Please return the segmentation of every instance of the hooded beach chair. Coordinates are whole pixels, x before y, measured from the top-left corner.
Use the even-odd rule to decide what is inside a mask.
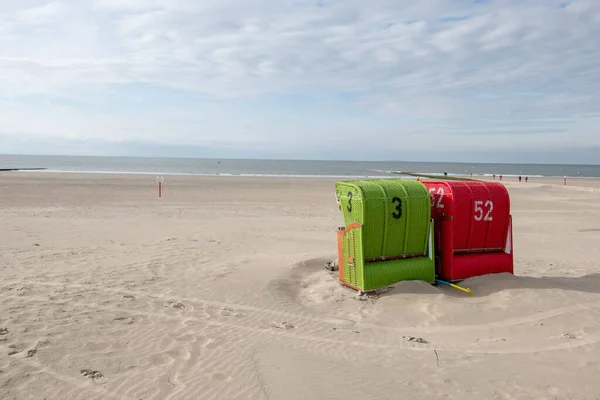
[[[512,218],[510,212],[510,198],[507,190],[502,184],[493,182],[451,181],[440,181],[432,180],[423,182],[428,189],[431,197],[432,216],[435,222],[435,244],[438,257],[436,268],[438,276],[447,280],[458,280],[493,273],[513,273]]]
[[[434,241],[429,192],[422,183],[401,179],[373,179],[369,180],[343,181],[336,183],[336,195],[344,221],[344,226],[338,229],[338,259],[339,279],[345,285],[360,291],[372,291],[384,286],[407,280],[421,280],[432,283],[435,279]]]

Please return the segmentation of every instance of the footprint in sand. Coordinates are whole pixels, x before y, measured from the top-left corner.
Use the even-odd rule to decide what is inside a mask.
[[[87,342],[83,348],[84,350],[94,352],[101,352],[106,351],[111,348],[111,343],[109,342]]]
[[[8,354],[10,356],[18,354],[23,352],[26,348],[30,347],[30,346],[24,343],[15,343],[8,346],[10,350]]]
[[[226,381],[231,380],[231,377],[226,374],[222,373],[215,373],[211,376],[214,380],[222,382]]]
[[[240,312],[236,311],[232,309],[226,308],[222,308],[220,312],[221,315],[226,316],[234,316],[238,317],[239,316],[243,316],[244,314]]]
[[[164,304],[164,307],[171,308],[181,309],[182,310],[186,308],[186,307],[183,303],[179,302],[169,301]]]
[[[135,317],[129,316],[125,316],[127,317],[122,317],[114,318],[113,321],[121,321],[127,324],[133,324],[135,321]]]
[[[101,372],[94,370],[86,369],[82,369],[80,372],[83,376],[91,379],[95,380],[99,379],[103,377],[103,375]]]
[[[578,338],[574,335],[569,333],[565,333],[565,334],[560,335],[560,338],[564,339],[573,340]]]
[[[28,350],[25,357],[30,358],[34,357],[37,353],[39,348],[43,348],[48,347],[50,341],[44,340],[39,340],[32,348]],[[7,354],[10,356],[18,354],[23,353],[28,346],[22,342],[17,344],[13,344],[8,347],[12,350]]]
[[[342,328],[333,327],[332,329],[335,331],[346,331],[351,332],[357,334],[361,333],[360,332],[360,331],[352,329]]]
[[[504,338],[499,338],[491,337],[489,338],[480,339],[478,338],[477,337],[476,342],[506,342],[506,339]]]
[[[37,341],[34,347],[36,349],[45,348],[49,347],[50,343],[50,341],[46,339],[41,339]]]
[[[150,365],[154,367],[164,367],[173,364],[176,360],[166,352],[162,352],[162,353],[155,354],[149,357],[148,358]]]
[[[271,328],[272,327],[279,330],[288,330],[293,329],[296,327],[294,325],[288,322],[284,321],[282,322],[275,322],[271,324]]]
[[[424,339],[419,337],[409,336],[403,336],[403,339],[409,342],[417,343],[422,344],[428,344],[429,342]]]
[[[7,328],[0,328],[0,336],[7,335],[9,332]]]

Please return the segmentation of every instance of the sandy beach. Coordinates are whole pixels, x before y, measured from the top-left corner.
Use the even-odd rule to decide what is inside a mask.
[[[343,223],[333,195],[335,179],[166,176],[162,199],[158,199],[154,175],[120,175],[14,172],[0,173],[0,400],[48,399],[114,400],[219,399],[596,399],[600,398],[600,179],[572,179],[565,188],[561,178],[533,179],[528,184],[505,181],[511,196],[515,241],[515,275],[502,274],[473,278],[462,282],[475,293],[472,297],[453,289],[419,282],[403,282],[377,296],[360,298],[352,290],[342,287],[322,265],[336,257],[335,229]]]

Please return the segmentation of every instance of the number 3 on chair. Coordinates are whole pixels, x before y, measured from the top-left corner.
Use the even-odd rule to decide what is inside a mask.
[[[392,213],[393,218],[398,219],[400,219],[402,215],[402,202],[400,198],[396,197],[395,196],[392,200],[392,203],[397,203],[395,209],[397,211]]]
[[[348,192],[348,204],[347,208],[348,212],[352,212],[352,192]]]

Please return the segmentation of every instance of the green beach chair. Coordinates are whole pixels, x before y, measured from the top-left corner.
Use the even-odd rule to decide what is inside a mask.
[[[410,280],[420,280],[431,283],[435,281],[435,259],[433,237],[433,220],[431,219],[430,196],[427,189],[422,183],[403,179],[373,179],[336,182],[336,195],[344,220],[344,227],[338,228],[338,261],[339,279],[345,285],[360,291],[367,292],[401,281]]]

